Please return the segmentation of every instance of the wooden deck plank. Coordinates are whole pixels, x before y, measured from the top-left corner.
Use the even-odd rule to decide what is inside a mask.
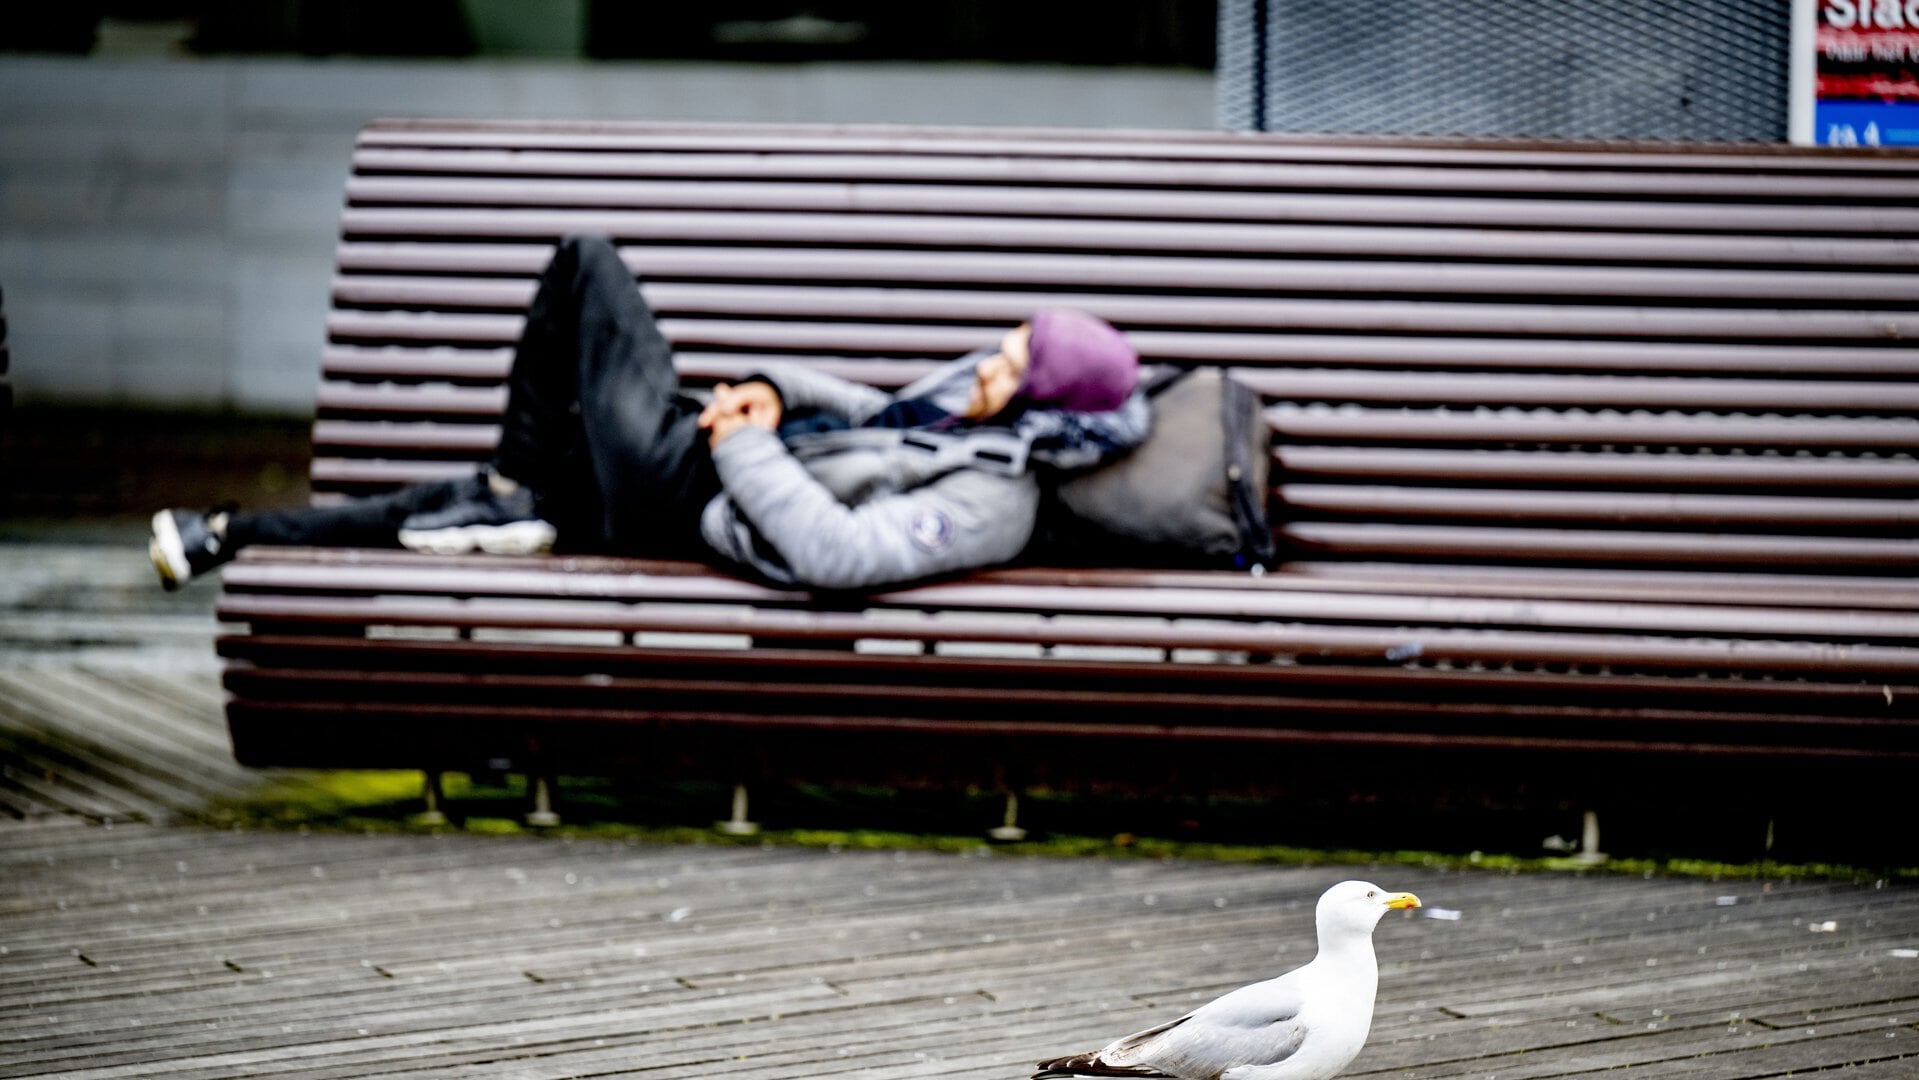
[[[70,753],[62,753],[61,748],[38,745],[0,730],[0,762],[4,762],[6,775],[0,786],[16,788],[27,797],[41,800],[42,809],[31,816],[56,810],[98,820],[150,820],[166,815],[163,805],[132,795],[123,788],[96,780],[87,769],[73,767],[78,764]]]
[[[0,728],[58,747],[73,760],[75,769],[108,781],[149,802],[180,811],[203,810],[210,800],[239,797],[260,786],[260,775],[238,766],[220,733],[216,742],[211,730],[219,721],[219,711],[176,710],[119,699],[103,690],[100,679],[80,670],[0,671]]]
[[[222,734],[205,722],[189,723],[150,702],[125,700],[105,691],[100,681],[86,673],[64,668],[0,674],[0,684],[16,704],[51,717],[57,716],[108,745],[124,745],[142,754],[181,764],[217,763],[231,756]]]
[[[172,707],[151,695],[127,690],[113,674],[69,669],[51,669],[41,673],[49,689],[62,693],[69,702],[87,707],[108,722],[118,725],[139,724],[157,738],[180,750],[191,752],[202,760],[219,761],[230,758],[230,748],[224,727],[217,722],[217,717]]]

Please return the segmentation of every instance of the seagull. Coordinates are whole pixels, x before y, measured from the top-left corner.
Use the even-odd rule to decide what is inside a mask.
[[[1162,1078],[1166,1080],[1325,1080],[1338,1074],[1357,1056],[1370,1032],[1378,975],[1371,934],[1386,911],[1421,907],[1420,899],[1408,892],[1389,892],[1369,882],[1349,879],[1323,892],[1315,908],[1319,951],[1312,961],[1276,978],[1239,988],[1177,1019],[1121,1038],[1099,1050],[1040,1062],[1032,1080],[1064,1080],[1081,1077]]]

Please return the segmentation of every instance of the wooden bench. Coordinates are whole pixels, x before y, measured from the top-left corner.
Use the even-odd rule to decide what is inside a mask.
[[[1769,799],[1905,775],[1919,762],[1919,156],[1744,146],[1483,144],[1187,133],[752,126],[379,122],[364,130],[353,158],[314,425],[311,482],[320,499],[469,471],[494,445],[503,379],[533,277],[563,234],[615,236],[698,386],[787,359],[891,388],[1045,304],[1082,306],[1125,327],[1150,363],[1225,366],[1269,401],[1278,564],[1269,574],[1024,566],[856,598],[777,591],[693,565],[600,558],[436,558],[381,551],[251,549],[225,571],[220,642],[234,750],[242,763],[1032,788],[1275,795],[1474,783],[1595,806],[1647,798],[1667,779]]]

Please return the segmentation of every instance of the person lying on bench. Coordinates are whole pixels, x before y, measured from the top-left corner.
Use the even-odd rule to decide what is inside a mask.
[[[502,431],[491,465],[464,479],[425,482],[336,505],[253,512],[162,510],[154,515],[149,550],[163,585],[172,590],[252,544],[406,547],[421,552],[526,554],[551,548],[664,557],[712,557],[779,583],[829,590],[868,588],[1001,563],[1021,553],[1034,529],[1041,494],[1036,469],[1087,469],[1144,441],[1151,419],[1138,384],[1138,357],[1119,330],[1084,312],[1048,308],[1005,335],[999,347],[958,358],[894,394],[789,364],[733,385],[717,385],[705,403],[682,392],[667,341],[612,243],[600,237],[563,240],[542,274],[512,361]]]

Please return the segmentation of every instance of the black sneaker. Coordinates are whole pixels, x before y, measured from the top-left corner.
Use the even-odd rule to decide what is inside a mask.
[[[478,550],[492,554],[523,555],[549,551],[556,537],[556,527],[538,517],[532,491],[523,486],[504,496],[497,494],[483,479],[442,509],[412,514],[403,521],[397,537],[402,545],[412,551],[435,554],[463,554]]]
[[[152,518],[149,554],[164,588],[170,591],[178,589],[190,579],[232,559],[232,549],[213,531],[209,520],[214,512],[194,512],[176,509],[158,511]]]

